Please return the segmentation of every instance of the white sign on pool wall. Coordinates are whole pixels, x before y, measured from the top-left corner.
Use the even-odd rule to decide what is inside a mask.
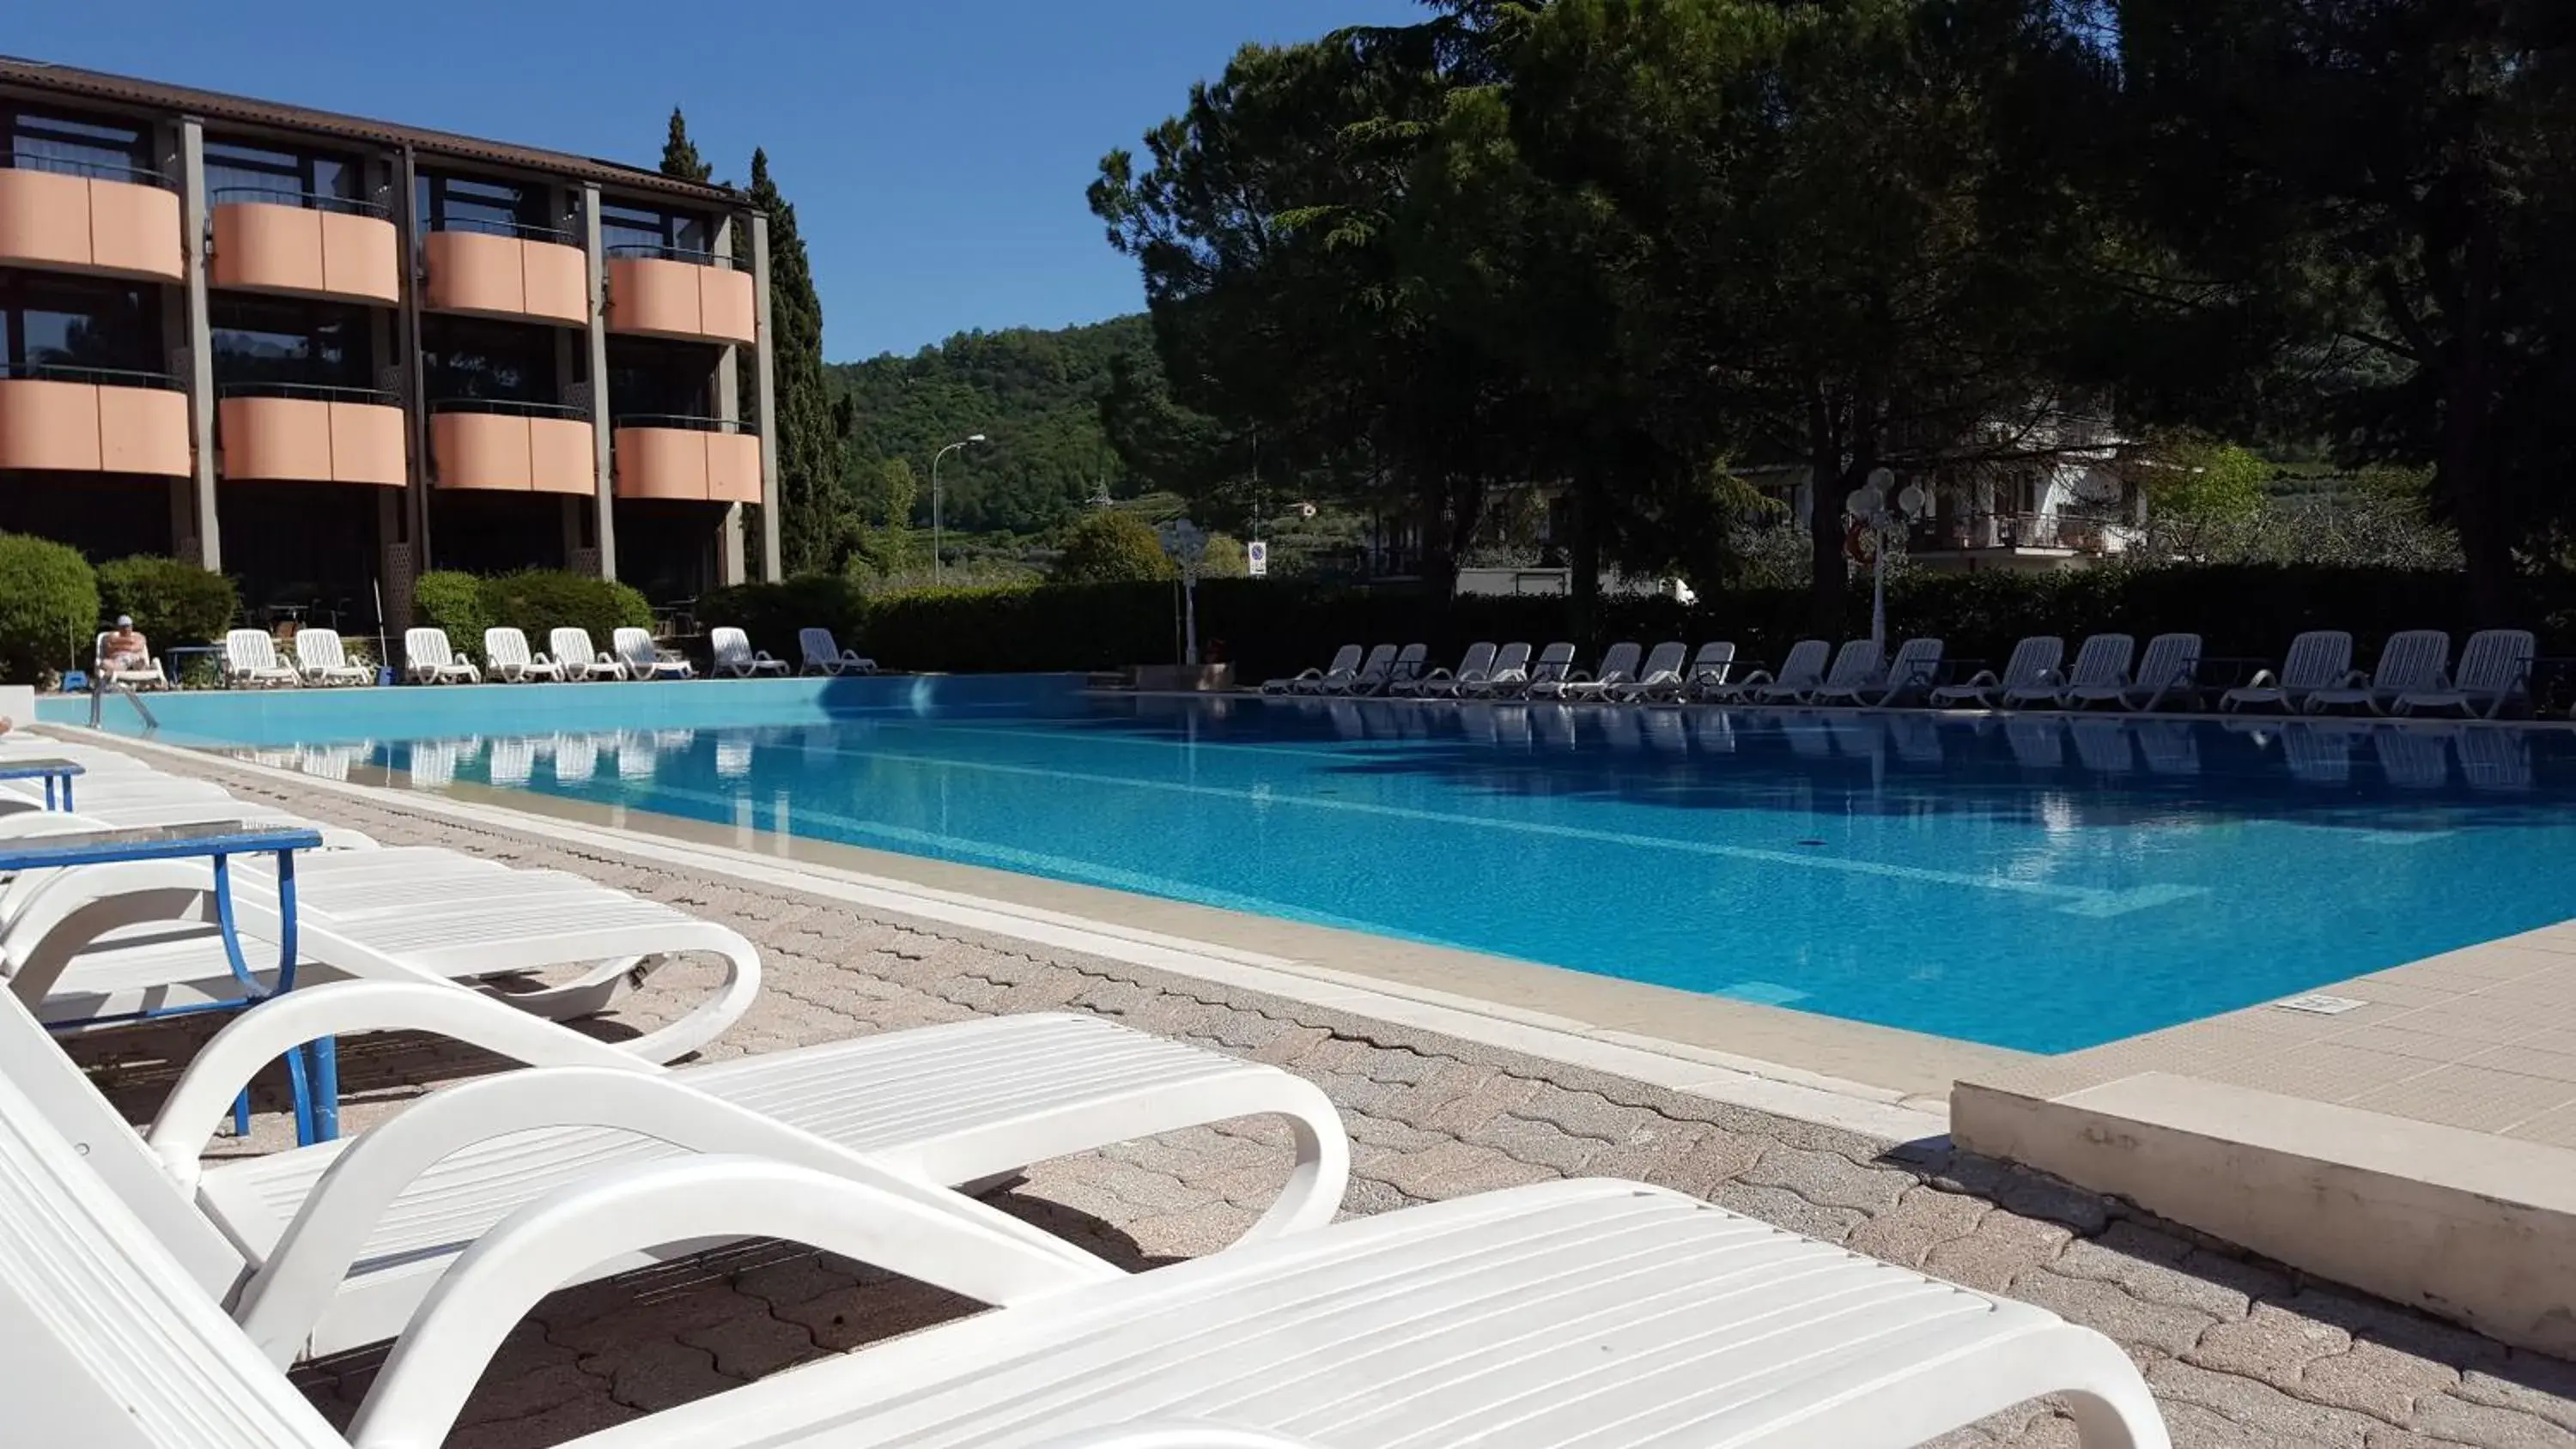
[[[1246,543],[1246,562],[1248,576],[1256,578],[1266,577],[1267,569],[1267,545],[1265,541],[1255,540]]]

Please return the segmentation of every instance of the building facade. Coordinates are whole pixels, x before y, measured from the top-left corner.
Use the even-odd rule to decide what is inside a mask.
[[[39,63],[0,59],[0,529],[67,541],[94,559],[168,554],[237,576],[247,608],[317,608],[352,622],[373,619],[378,596],[397,628],[421,570],[567,568],[626,580],[662,604],[779,568],[766,224],[735,192],[594,160]],[[760,504],[761,537],[745,540],[745,504]]]

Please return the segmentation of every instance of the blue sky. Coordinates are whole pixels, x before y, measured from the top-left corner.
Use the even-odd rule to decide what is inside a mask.
[[[797,207],[827,309],[826,352],[834,361],[914,349],[959,330],[1092,321],[1142,306],[1133,264],[1108,249],[1081,196],[1101,155],[1180,107],[1193,80],[1214,75],[1243,41],[1306,39],[1342,24],[1404,21],[1420,13],[1411,0],[932,0],[772,0],[758,5],[658,0],[444,0],[427,8],[298,0],[128,0],[123,5],[14,5],[0,48],[17,55],[452,130],[644,165],[656,164],[669,107],[684,106],[696,142],[722,179],[742,180],[754,145],[767,147],[774,175]]]

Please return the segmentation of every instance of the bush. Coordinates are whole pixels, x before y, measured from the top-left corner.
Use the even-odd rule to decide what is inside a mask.
[[[609,650],[615,628],[653,626],[650,604],[639,591],[623,583],[568,571],[527,570],[485,579],[480,583],[480,606],[490,626],[517,627],[527,634],[534,648],[541,651],[552,628],[577,626],[587,631],[595,649]],[[479,650],[482,636],[478,629],[470,646]]]
[[[99,592],[92,568],[74,548],[30,536],[0,534],[0,679],[13,683],[39,683],[47,672],[72,667],[88,668],[91,640],[100,615]]]
[[[233,579],[181,560],[151,556],[135,556],[102,564],[96,572],[103,616],[129,615],[154,647],[219,642],[239,614],[239,592]]]
[[[812,573],[777,583],[758,583],[711,589],[700,598],[695,613],[706,627],[730,626],[744,629],[753,646],[795,665],[799,659],[798,632],[802,627],[827,627],[844,648],[861,648],[865,621],[860,593],[846,578]]]
[[[453,571],[433,571],[422,574],[415,583],[413,600],[415,625],[443,629],[453,647],[480,656],[484,631],[491,621],[482,603],[482,580],[468,573]],[[541,635],[537,648],[544,648]]]
[[[1153,528],[1131,514],[1107,509],[1089,513],[1069,530],[1062,554],[1048,577],[1051,584],[1077,584],[1136,582],[1173,578],[1176,571]]]

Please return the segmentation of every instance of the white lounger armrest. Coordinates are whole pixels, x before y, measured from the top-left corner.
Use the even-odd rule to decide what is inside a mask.
[[[290,1365],[395,1200],[424,1172],[457,1151],[513,1133],[548,1128],[608,1126],[723,1160],[785,1166],[863,1191],[874,1203],[870,1214],[890,1229],[911,1218],[931,1261],[1015,1296],[1119,1275],[1119,1270],[1067,1243],[959,1195],[903,1177],[860,1152],[662,1075],[599,1067],[552,1067],[509,1072],[442,1089],[356,1139],[318,1181],[264,1264],[235,1299],[234,1314],[256,1346],[280,1367]],[[689,1222],[742,1236],[777,1236],[763,1228],[723,1222],[703,1204],[678,1211],[673,1230],[656,1234],[656,1221],[671,1216],[658,1201],[614,1225],[559,1239],[553,1265],[532,1268],[547,1286],[517,1301],[521,1310],[554,1286],[622,1250],[649,1248],[708,1234],[676,1229]],[[863,1261],[924,1277],[871,1252],[856,1252]],[[1001,1250],[983,1269],[962,1268],[963,1261]],[[954,1227],[964,1243],[947,1242],[929,1228]],[[719,1176],[717,1201],[729,1199],[736,1186]],[[495,1227],[496,1237],[541,1202]],[[990,1218],[1010,1224],[1009,1233],[994,1235]],[[420,1310],[427,1315],[441,1300],[435,1291]],[[471,1252],[449,1272],[464,1274]]]
[[[887,1175],[870,1182],[764,1158],[708,1156],[614,1170],[519,1209],[478,1240],[442,1277],[394,1348],[348,1432],[354,1449],[437,1449],[501,1343],[537,1301],[587,1266],[638,1248],[702,1238],[771,1237],[824,1249],[1001,1308],[1122,1275],[1118,1269],[982,1203]]]

